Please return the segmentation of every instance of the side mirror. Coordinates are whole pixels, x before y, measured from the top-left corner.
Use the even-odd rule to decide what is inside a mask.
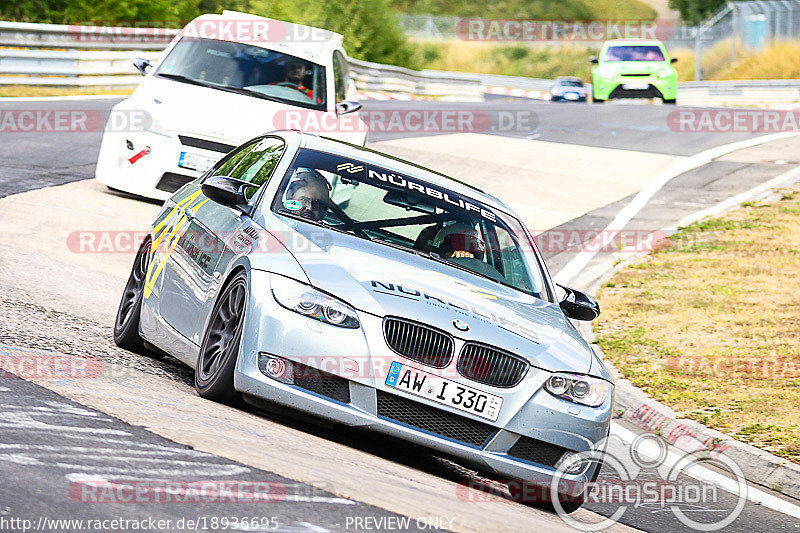
[[[577,320],[586,321],[592,321],[600,315],[600,307],[596,300],[583,292],[558,284],[566,293],[566,295],[559,305],[567,317]]]
[[[352,113],[357,111],[361,109],[362,105],[360,102],[348,100],[346,100],[336,104],[336,115],[342,115]]]
[[[589,60],[591,64],[598,64],[599,62],[597,57],[595,56],[591,56]]]
[[[673,64],[678,62],[678,58],[676,57],[674,57],[670,59],[670,63]]]
[[[133,66],[143,75],[147,75],[147,71],[151,66],[151,62],[148,60],[140,57],[136,57],[132,59]]]
[[[249,182],[226,176],[213,176],[205,180],[201,186],[202,193],[210,199],[215,202],[228,207],[241,208],[247,205],[248,201],[245,194],[245,190],[249,187],[254,187]]]

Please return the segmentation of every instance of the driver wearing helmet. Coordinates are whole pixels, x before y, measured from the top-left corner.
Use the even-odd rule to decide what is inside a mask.
[[[270,83],[269,85],[287,86],[295,89],[306,95],[309,99],[314,100],[314,94],[312,89],[308,88],[304,85],[304,79],[309,69],[309,65],[304,61],[297,59],[289,59],[284,66],[284,72],[285,78],[283,81]],[[321,99],[317,98],[317,103],[321,103]]]
[[[472,258],[482,261],[485,253],[485,245],[483,240],[478,233],[472,226],[462,223],[457,223],[446,226],[440,230],[434,240],[434,244],[438,246],[440,256],[446,259],[468,258]]]
[[[434,247],[438,247],[439,255],[443,258],[460,265],[474,272],[499,281],[504,281],[503,276],[493,267],[484,261],[486,249],[484,240],[473,226],[465,223],[458,222],[446,226],[439,231],[433,241]]]
[[[327,213],[328,207],[332,202],[329,195],[331,188],[330,183],[317,171],[310,169],[299,169],[295,174],[286,191],[286,201],[293,200],[300,204],[300,209],[292,211],[298,215],[307,218],[315,222],[321,221]]]

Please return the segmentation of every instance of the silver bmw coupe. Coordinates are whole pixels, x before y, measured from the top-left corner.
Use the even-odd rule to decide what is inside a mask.
[[[599,313],[597,302],[579,291],[554,285],[530,234],[507,204],[472,186],[408,162],[358,146],[298,132],[274,132],[255,138],[230,152],[202,176],[182,187],[166,202],[138,253],[115,320],[114,337],[118,345],[136,352],[172,356],[194,368],[197,393],[211,400],[269,405],[383,433],[420,444],[498,478],[548,486],[557,478],[558,503],[569,512],[581,506],[587,483],[597,476],[602,460],[585,460],[587,452],[597,453],[609,431],[614,393],[612,376],[569,320],[593,320]]]

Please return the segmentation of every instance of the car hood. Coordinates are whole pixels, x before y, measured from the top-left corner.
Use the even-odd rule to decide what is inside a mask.
[[[237,146],[261,134],[278,129],[286,129],[286,112],[291,110],[312,113],[309,109],[260,98],[149,76],[140,85],[135,92],[123,105],[127,108],[146,110],[163,128],[174,132],[202,137]],[[329,136],[350,142],[362,143],[357,134],[346,132],[334,132]]]
[[[474,340],[497,346],[527,358],[532,365],[551,371],[590,373],[594,356],[589,346],[566,319],[557,304],[548,302],[442,263],[384,245],[300,222],[276,217],[294,227],[289,247],[312,285],[345,301],[360,311],[379,316],[396,316],[431,325],[464,340]],[[458,319],[470,326],[467,332],[458,331],[453,324]]]

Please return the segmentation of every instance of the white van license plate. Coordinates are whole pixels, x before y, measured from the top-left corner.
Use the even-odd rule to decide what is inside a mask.
[[[211,158],[196,154],[185,152],[181,152],[180,155],[178,165],[179,167],[204,172],[213,166],[217,161],[217,159]]]

